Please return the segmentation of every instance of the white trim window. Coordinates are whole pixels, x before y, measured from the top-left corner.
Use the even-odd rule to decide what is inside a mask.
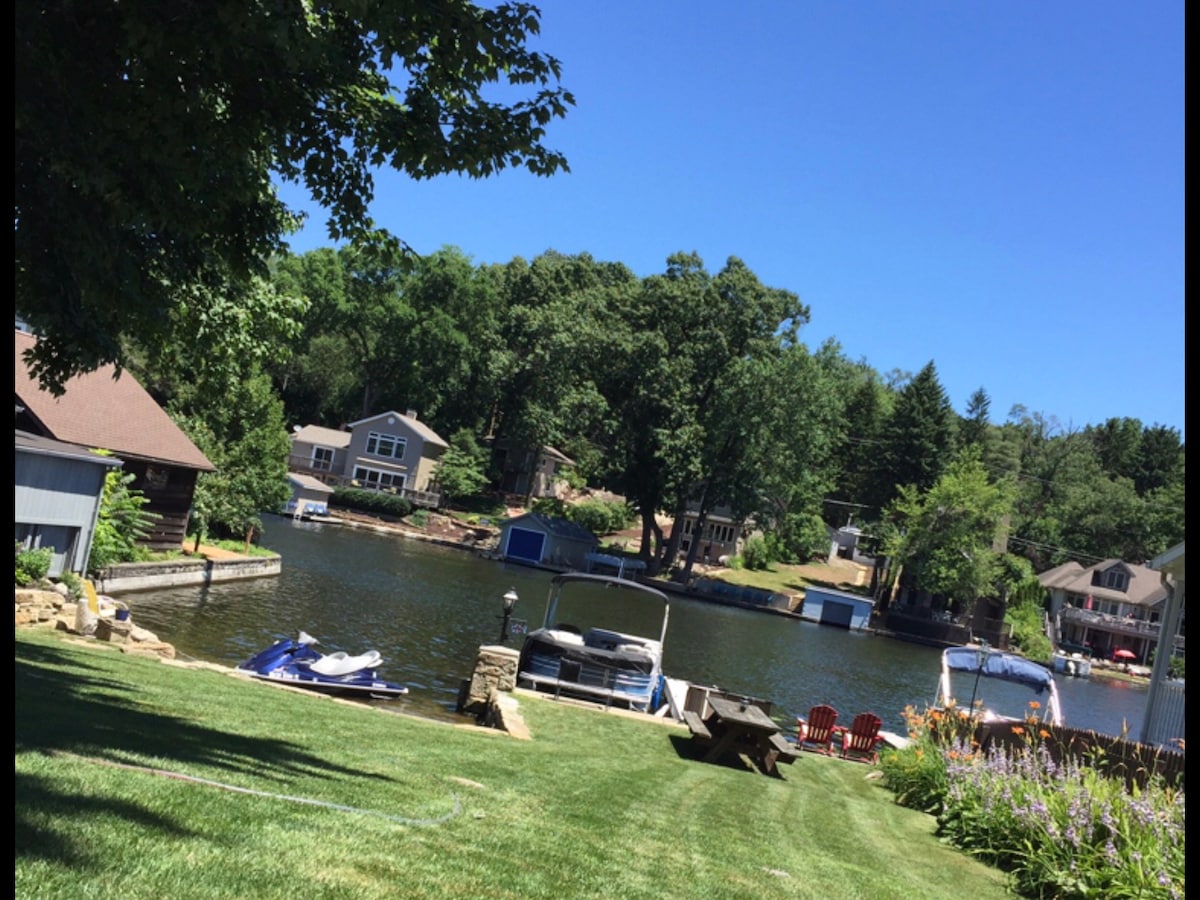
[[[315,446],[312,448],[311,469],[319,471],[331,471],[333,466],[334,450],[328,447]]]
[[[355,466],[353,480],[363,487],[377,490],[391,488],[403,490],[406,484],[407,476],[404,474],[378,470],[362,466]]]
[[[398,459],[403,459],[407,443],[406,438],[374,432],[369,432],[366,444],[366,452],[371,455],[385,458]]]

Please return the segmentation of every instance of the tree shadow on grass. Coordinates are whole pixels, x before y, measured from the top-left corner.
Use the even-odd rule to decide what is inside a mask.
[[[299,775],[330,778],[345,775],[393,780],[390,776],[347,768],[308,752],[295,743],[271,738],[253,737],[207,728],[197,723],[136,705],[136,686],[116,680],[78,654],[68,654],[51,647],[20,641],[15,644],[14,688],[16,697],[15,742],[17,752],[36,752],[94,757],[119,762],[135,758],[167,759],[185,765],[204,766],[279,781],[289,780]]]

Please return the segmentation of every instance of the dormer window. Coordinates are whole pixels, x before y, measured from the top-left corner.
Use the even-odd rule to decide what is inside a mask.
[[[1128,583],[1128,574],[1119,568],[1113,568],[1104,573],[1102,586],[1116,590],[1125,591]]]

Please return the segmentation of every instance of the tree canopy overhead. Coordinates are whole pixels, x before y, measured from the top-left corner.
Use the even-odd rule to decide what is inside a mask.
[[[46,388],[59,394],[67,378],[110,362],[122,368],[127,338],[145,345],[189,339],[198,331],[214,298],[235,296],[280,252],[299,219],[275,194],[275,179],[302,184],[328,213],[328,233],[334,241],[371,231],[372,169],[387,165],[418,179],[456,172],[479,178],[516,166],[542,176],[568,170],[566,158],[543,145],[546,127],[575,101],[559,84],[560,62],[526,47],[539,28],[539,9],[522,2],[483,8],[465,0],[364,0],[354,3],[285,4],[237,0],[86,4],[44,0],[16,7],[15,219],[16,311],[39,335],[32,370]]]

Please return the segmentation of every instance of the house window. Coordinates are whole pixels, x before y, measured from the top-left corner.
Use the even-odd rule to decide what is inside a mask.
[[[387,488],[404,489],[406,482],[406,474],[387,472],[360,466],[354,468],[353,479],[365,488],[378,490]]]
[[[1115,568],[1108,571],[1104,574],[1104,586],[1112,589],[1124,591],[1127,585],[1127,576],[1125,572]]]
[[[406,448],[406,439],[392,435],[369,432],[365,451],[371,455],[388,458],[402,459]]]
[[[315,470],[324,471],[331,471],[333,466],[334,449],[326,447],[313,447],[312,453],[311,468]]]

